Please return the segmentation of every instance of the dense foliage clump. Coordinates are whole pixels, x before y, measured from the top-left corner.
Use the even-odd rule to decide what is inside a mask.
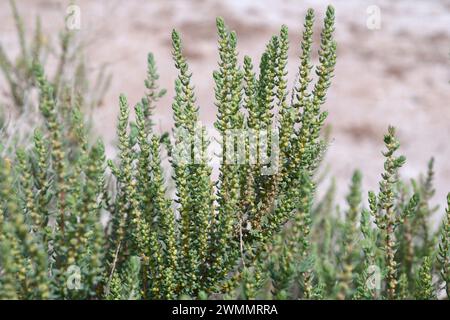
[[[38,59],[31,59],[26,69],[33,84],[39,88],[39,109],[43,125],[36,128],[30,142],[13,147],[4,145],[0,163],[0,299],[174,299],[178,298],[361,299],[435,299],[448,297],[450,276],[450,194],[446,218],[436,233],[430,226],[430,217],[436,210],[428,203],[433,194],[433,160],[425,176],[409,184],[400,180],[399,169],[405,164],[405,157],[396,155],[400,145],[392,126],[385,136],[385,161],[378,192],[369,192],[367,205],[361,191],[362,173],[356,170],[352,178],[344,209],[334,205],[334,183],[321,200],[315,196],[319,181],[318,169],[327,147],[327,137],[321,133],[327,114],[323,109],[336,61],[336,44],[334,40],[334,9],[328,6],[320,38],[319,60],[314,69],[311,61],[314,13],[310,8],[305,18],[297,80],[292,91],[287,88],[288,29],[285,25],[268,43],[255,72],[251,57],[245,56],[241,66],[237,51],[237,35],[217,18],[219,61],[214,76],[217,119],[214,125],[219,134],[220,162],[218,178],[213,180],[209,133],[199,121],[194,87],[178,31],[172,33],[173,58],[178,74],[172,106],[175,125],[172,134],[155,132],[151,113],[165,91],[158,88],[158,74],[153,55],[149,53],[145,96],[131,109],[125,95],[120,95],[117,131],[117,158],[107,160],[102,142],[91,143],[81,108],[59,94],[67,85],[57,79],[49,81]],[[10,81],[12,98],[21,106],[21,88]],[[130,120],[130,111],[135,113],[135,121]]]

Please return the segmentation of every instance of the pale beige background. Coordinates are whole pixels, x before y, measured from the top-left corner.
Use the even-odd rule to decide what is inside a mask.
[[[81,11],[81,29],[77,36],[87,41],[86,58],[92,70],[106,62],[114,77],[112,84],[103,105],[95,114],[95,129],[110,146],[114,141],[118,94],[125,93],[133,105],[142,96],[147,52],[154,51],[161,76],[162,86],[168,89],[168,94],[158,107],[156,118],[161,131],[171,127],[171,103],[175,73],[170,54],[170,32],[175,26],[181,33],[185,50],[192,71],[203,122],[211,126],[215,113],[212,74],[217,62],[215,27],[214,21],[216,16],[224,17],[228,25],[237,32],[241,62],[245,53],[257,60],[268,40],[284,22],[289,27],[291,41],[289,67],[291,83],[297,70],[300,38],[304,14],[308,6],[316,9],[319,28],[327,4],[332,3],[336,7],[337,22],[338,60],[335,78],[325,108],[329,110],[328,122],[332,127],[332,142],[326,160],[331,166],[331,174],[337,177],[339,194],[344,194],[354,168],[363,169],[365,190],[376,188],[383,163],[381,152],[383,135],[389,123],[396,126],[402,143],[402,152],[408,159],[402,173],[405,177],[413,177],[426,168],[427,160],[433,155],[436,159],[436,176],[437,194],[434,200],[443,206],[446,192],[450,191],[450,57],[450,0],[397,1],[379,0],[303,1],[234,0],[230,1],[122,0],[99,1],[78,1]],[[56,33],[63,25],[63,16],[68,2],[53,0],[17,0],[19,9],[24,14],[27,27],[33,27],[35,15],[42,15],[44,31]],[[9,54],[17,51],[13,20],[6,0],[0,0],[0,41],[7,46]],[[381,30],[370,30],[366,27],[367,7],[377,5],[381,10]]]

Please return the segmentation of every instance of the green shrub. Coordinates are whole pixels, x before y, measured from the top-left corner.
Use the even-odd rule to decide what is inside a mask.
[[[58,99],[54,83],[48,81],[38,61],[33,60],[32,75],[40,90],[39,107],[45,126],[35,130],[33,145],[20,147],[0,158],[0,297],[4,299],[137,299],[211,298],[328,299],[435,299],[449,289],[450,194],[447,216],[437,233],[429,227],[430,217],[435,210],[428,203],[432,194],[433,164],[431,160],[427,176],[410,185],[401,181],[398,171],[406,159],[395,154],[400,145],[391,126],[384,139],[386,145],[384,170],[378,193],[369,192],[367,209],[361,191],[362,174],[357,171],[353,175],[344,212],[334,209],[334,183],[322,199],[315,197],[319,179],[317,171],[327,146],[327,138],[320,134],[328,113],[322,109],[336,64],[336,44],[334,40],[334,8],[328,7],[321,36],[316,78],[313,84],[311,59],[314,11],[308,10],[305,20],[297,82],[291,93],[287,89],[288,28],[282,26],[279,34],[271,38],[261,58],[257,76],[247,55],[242,68],[238,62],[236,33],[229,31],[222,18],[217,19],[219,66],[214,74],[216,103],[218,111],[215,127],[220,134],[221,160],[218,179],[213,181],[207,129],[198,122],[198,109],[189,67],[183,55],[180,34],[172,32],[173,57],[178,73],[172,107],[175,124],[171,141],[166,134],[160,135],[153,129],[151,115],[156,102],[164,93],[157,85],[158,76],[153,56],[149,54],[145,96],[134,108],[136,122],[129,121],[130,107],[124,94],[119,98],[118,159],[107,161],[101,140],[90,146],[81,110],[71,112],[70,130],[72,139],[68,138],[64,112],[67,100]],[[165,176],[170,170],[176,194],[170,197]],[[167,152],[171,168],[164,166]]]
[[[100,67],[97,77],[95,82],[89,81],[87,75],[87,68],[84,56],[84,43],[76,36],[75,32],[65,28],[60,31],[57,45],[53,44],[52,37],[43,33],[41,26],[41,20],[37,16],[35,29],[32,38],[28,41],[26,29],[22,18],[17,9],[15,0],[10,0],[20,50],[17,56],[11,57],[7,54],[4,44],[0,42],[0,71],[5,81],[2,91],[6,93],[6,99],[0,103],[0,133],[3,137],[0,143],[0,154],[12,151],[17,143],[26,143],[33,133],[33,126],[39,115],[38,107],[34,97],[38,84],[34,75],[33,65],[55,61],[57,68],[49,81],[53,88],[53,96],[56,101],[65,100],[60,105],[58,110],[60,122],[64,124],[63,129],[68,142],[75,139],[72,128],[76,125],[73,121],[80,117],[72,114],[82,110],[85,116],[86,127],[90,128],[92,111],[101,104],[105,94],[109,87],[111,75],[107,74],[105,66]]]

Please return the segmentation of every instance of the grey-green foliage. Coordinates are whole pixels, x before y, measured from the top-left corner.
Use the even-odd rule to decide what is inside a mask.
[[[64,100],[59,109],[60,119],[65,124],[68,143],[77,139],[69,129],[74,125],[72,115],[73,109],[81,109],[84,113],[85,119],[89,120],[94,108],[102,104],[103,98],[109,87],[111,76],[106,71],[105,65],[100,67],[95,81],[88,81],[87,68],[83,54],[84,44],[79,41],[74,32],[66,28],[62,29],[55,45],[52,37],[43,32],[41,18],[37,17],[32,37],[28,36],[27,28],[14,0],[9,1],[16,28],[17,38],[20,50],[16,57],[11,57],[4,42],[0,40],[0,73],[5,84],[4,89],[4,98],[0,103],[0,136],[2,140],[0,144],[0,154],[11,151],[16,143],[24,143],[32,134],[33,125],[38,117],[38,110],[34,95],[34,90],[39,87],[34,71],[34,65],[39,64],[44,65],[48,60],[55,59],[57,64],[54,75],[47,80],[53,87],[53,94],[56,100]],[[154,89],[149,82],[149,95]],[[149,96],[148,100],[152,101],[157,97]],[[90,127],[90,121],[86,121],[86,126]]]
[[[307,11],[300,47],[298,76],[292,92],[287,87],[288,28],[284,26],[268,42],[256,72],[251,58],[245,55],[242,66],[238,54],[237,35],[227,27],[223,19],[217,18],[219,58],[218,69],[213,75],[218,113],[215,125],[220,134],[221,154],[218,180],[213,180],[209,137],[205,127],[198,123],[199,113],[192,77],[179,32],[172,31],[172,55],[178,73],[172,106],[174,122],[173,135],[157,133],[152,124],[152,111],[165,91],[158,88],[158,73],[153,55],[149,53],[145,96],[132,109],[125,95],[120,95],[117,131],[117,158],[106,160],[105,149],[100,141],[92,145],[81,107],[59,97],[60,83],[47,79],[43,68],[35,59],[30,67],[33,80],[40,90],[39,109],[43,125],[36,128],[31,146],[23,145],[13,152],[6,150],[0,159],[0,299],[171,299],[180,298],[367,299],[436,298],[438,289],[444,285],[448,292],[449,249],[449,214],[439,232],[418,227],[435,211],[428,203],[432,195],[432,163],[425,177],[411,184],[401,181],[399,170],[406,160],[395,155],[400,145],[391,126],[385,138],[385,164],[378,193],[369,193],[369,204],[362,200],[362,173],[354,172],[345,205],[340,210],[334,199],[336,185],[332,182],[323,199],[317,200],[318,171],[328,140],[321,132],[328,113],[323,108],[336,64],[336,44],[334,40],[334,9],[328,6],[320,38],[319,61],[313,70],[312,55],[314,10]],[[280,148],[262,148],[259,135],[255,144],[246,133],[252,131],[268,133],[269,147],[272,142]],[[244,163],[226,157],[237,152],[243,146]],[[170,182],[175,186],[174,196],[167,190]],[[264,159],[279,159],[269,165]],[[168,182],[167,169],[173,174]],[[130,121],[132,111],[136,120]]]

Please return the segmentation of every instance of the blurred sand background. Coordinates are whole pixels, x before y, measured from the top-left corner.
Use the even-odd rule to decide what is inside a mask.
[[[94,113],[95,132],[103,137],[111,150],[114,142],[119,93],[125,93],[133,106],[143,95],[147,53],[151,51],[155,54],[160,74],[161,87],[167,88],[168,94],[160,102],[156,112],[156,120],[160,130],[168,130],[172,123],[171,102],[176,72],[171,59],[170,34],[173,27],[181,32],[185,52],[192,71],[202,122],[211,127],[215,114],[212,72],[217,68],[215,17],[222,16],[231,29],[237,32],[241,63],[244,55],[251,55],[256,66],[270,36],[278,32],[282,23],[286,24],[290,29],[289,74],[291,86],[297,71],[300,40],[304,15],[309,6],[316,10],[316,41],[318,37],[326,5],[330,3],[336,7],[336,39],[338,43],[338,59],[335,77],[324,108],[329,110],[328,124],[332,126],[332,142],[326,157],[331,175],[336,177],[339,195],[345,195],[353,169],[359,168],[364,172],[364,190],[377,188],[379,176],[383,169],[382,138],[389,124],[396,126],[407,163],[401,172],[404,177],[415,177],[426,170],[426,163],[432,155],[436,160],[436,203],[443,205],[450,183],[450,0],[384,0],[286,0],[282,1],[256,0],[209,1],[151,0],[147,1],[131,0],[75,1],[81,7],[81,28],[76,35],[87,43],[85,50],[86,61],[92,71],[106,63],[114,78],[102,106]],[[26,27],[32,30],[36,16],[41,15],[43,30],[57,39],[57,33],[64,25],[64,16],[68,2],[55,0],[17,0],[19,11],[24,15]],[[2,0],[0,4],[0,40],[11,57],[18,49],[15,28],[8,1]],[[371,31],[366,25],[367,7],[377,5],[381,11],[381,29]],[[313,50],[319,49],[317,41]]]

